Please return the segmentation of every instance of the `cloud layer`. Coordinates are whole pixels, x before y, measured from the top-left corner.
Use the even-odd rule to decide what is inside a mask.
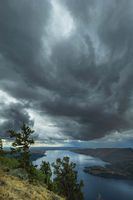
[[[16,0],[1,0],[0,13],[0,86],[1,97],[0,102],[1,106],[0,111],[0,125],[1,135],[5,134],[6,129],[11,127],[18,128],[21,122],[25,122],[34,125],[38,138],[56,138],[60,139],[71,138],[85,140],[100,138],[109,134],[115,131],[125,131],[133,129],[133,107],[132,103],[133,95],[133,56],[133,5],[132,0],[113,1],[107,0],[73,0],[69,1],[65,0],[37,0],[39,1],[32,0],[19,2]],[[5,101],[2,100],[5,96]],[[129,137],[132,133],[131,130]]]

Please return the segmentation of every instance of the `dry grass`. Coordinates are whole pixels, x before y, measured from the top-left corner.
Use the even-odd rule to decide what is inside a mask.
[[[0,200],[63,200],[63,198],[61,198],[56,195],[50,191],[49,191],[44,187],[40,185],[34,185],[30,184],[26,181],[20,180],[19,178],[5,174],[6,173],[1,170],[0,171]]]

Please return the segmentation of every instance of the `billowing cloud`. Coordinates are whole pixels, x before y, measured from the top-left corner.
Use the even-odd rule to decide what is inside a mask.
[[[19,2],[16,0],[7,0],[1,1],[0,14],[0,85],[1,97],[0,102],[1,106],[0,113],[0,130],[4,133],[6,128],[14,127],[17,128],[22,121],[35,126],[37,138],[78,139],[84,140],[105,137],[116,131],[123,132],[133,129],[133,106],[132,102],[133,96],[133,92],[132,88],[133,82],[133,61],[132,57],[133,53],[133,11],[132,13],[133,5],[132,0],[125,1],[107,0],[90,0],[86,1],[74,0],[69,1],[65,0],[41,0],[37,1],[33,0]],[[3,100],[5,94],[10,98]],[[132,131],[129,132],[128,137],[132,136]]]

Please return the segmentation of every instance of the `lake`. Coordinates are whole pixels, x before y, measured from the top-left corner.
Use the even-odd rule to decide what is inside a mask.
[[[83,180],[84,184],[83,191],[85,199],[86,200],[96,200],[98,195],[100,194],[101,195],[103,200],[133,200],[133,181],[112,179],[107,179],[99,177],[93,176],[84,172],[83,170],[85,166],[92,166],[97,165],[104,166],[106,163],[100,159],[75,153],[68,150],[63,150],[59,149],[61,150],[47,150],[46,152],[46,156],[44,156],[40,158],[33,162],[36,165],[40,166],[40,165],[43,160],[48,161],[51,163],[55,161],[57,157],[58,158],[62,158],[65,156],[69,156],[71,160],[77,164],[78,177]]]

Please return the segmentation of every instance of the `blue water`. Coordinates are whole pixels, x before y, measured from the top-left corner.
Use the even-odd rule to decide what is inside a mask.
[[[83,192],[84,194],[85,200],[96,200],[99,194],[101,195],[103,200],[133,200],[133,181],[119,180],[111,179],[107,179],[99,177],[93,176],[84,172],[83,171],[84,167],[87,166],[99,165],[104,166],[106,163],[101,160],[100,159],[75,153],[72,152],[67,150],[49,150],[47,151],[46,152],[46,156],[45,156],[34,161],[34,165],[35,164],[39,166],[43,160],[48,161],[51,163],[55,161],[58,158],[62,158],[65,156],[69,156],[71,160],[77,164],[77,168],[79,177],[80,180],[81,178],[84,182]]]

